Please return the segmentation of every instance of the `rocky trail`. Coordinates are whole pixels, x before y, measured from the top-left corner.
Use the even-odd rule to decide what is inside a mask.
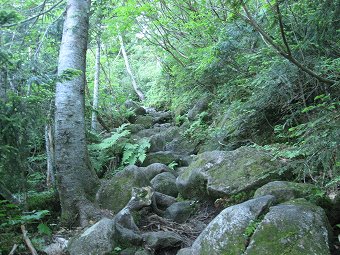
[[[151,145],[142,166],[129,166],[116,174],[112,179],[104,181],[97,195],[97,201],[101,208],[111,211],[113,217],[102,219],[90,227],[82,230],[68,242],[67,249],[71,255],[110,254],[133,255],[255,255],[321,255],[336,254],[332,229],[329,221],[334,221],[339,211],[334,203],[330,213],[311,202],[317,193],[316,188],[312,185],[286,181],[288,175],[280,175],[280,170],[284,162],[274,159],[268,152],[252,147],[241,147],[231,151],[212,150],[204,151],[200,143],[191,141],[182,135],[191,123],[185,123],[180,127],[173,125],[173,115],[169,112],[161,112],[131,104],[136,114],[129,122],[133,123],[127,127],[131,132],[130,139],[137,140],[148,137]],[[204,104],[199,103],[187,115],[192,122],[204,108]],[[49,254],[59,254],[51,246],[45,251]]]

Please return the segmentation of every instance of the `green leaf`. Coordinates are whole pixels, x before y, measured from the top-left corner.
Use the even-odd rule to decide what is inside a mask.
[[[50,236],[52,234],[52,230],[45,224],[44,223],[40,223],[38,226],[38,232],[41,234]]]

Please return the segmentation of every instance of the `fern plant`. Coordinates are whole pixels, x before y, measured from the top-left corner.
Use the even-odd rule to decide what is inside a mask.
[[[141,139],[137,144],[126,143],[124,147],[124,151],[122,160],[122,164],[125,165],[132,165],[138,163],[143,163],[146,157],[146,151],[150,148],[150,144],[149,139],[143,138],[145,139]]]
[[[114,133],[113,131],[111,136],[103,140],[99,143],[95,144],[90,144],[88,147],[90,155],[90,157],[92,165],[97,173],[101,171],[104,166],[106,165],[115,158],[117,154],[117,150],[119,150],[122,145],[117,146],[118,141],[122,138],[123,138],[127,137],[130,133],[130,131],[125,129],[128,125],[129,124],[124,124],[117,128],[115,132]]]

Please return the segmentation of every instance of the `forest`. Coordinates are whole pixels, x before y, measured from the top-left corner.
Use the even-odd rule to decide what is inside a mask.
[[[340,0],[79,0],[0,0],[0,254],[99,255],[337,255],[340,251]]]

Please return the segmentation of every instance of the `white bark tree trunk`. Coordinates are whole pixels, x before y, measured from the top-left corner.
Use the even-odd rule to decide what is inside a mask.
[[[84,96],[86,57],[90,4],[90,0],[68,0],[66,14],[63,31],[62,41],[59,55],[58,72],[59,76],[64,75],[68,71],[73,70],[82,71],[81,75],[77,75],[57,83],[56,89],[55,110],[55,155],[57,184],[62,208],[62,220],[64,224],[75,224],[76,220],[80,220],[80,225],[86,225],[88,220],[97,213],[93,203],[99,182],[99,179],[91,167],[88,156],[85,133],[85,120],[84,113],[85,109]]]
[[[145,97],[143,93],[139,87],[134,76],[131,68],[129,62],[126,50],[124,44],[123,37],[119,34],[118,36],[120,41],[122,54],[124,59],[127,72],[129,74],[132,84],[134,90],[138,96],[140,100],[141,101],[142,101],[146,98]]]
[[[46,182],[47,186],[55,185],[55,170],[54,172],[55,165],[54,154],[53,137],[52,132],[53,134],[51,122],[45,125],[45,145],[47,160],[47,175]]]
[[[96,132],[98,128],[97,125],[97,115],[99,99],[99,93],[100,73],[100,51],[101,45],[100,36],[99,34],[97,41],[96,59],[95,64],[95,75],[94,80],[93,99],[93,107],[91,124],[91,128],[93,132]]]

